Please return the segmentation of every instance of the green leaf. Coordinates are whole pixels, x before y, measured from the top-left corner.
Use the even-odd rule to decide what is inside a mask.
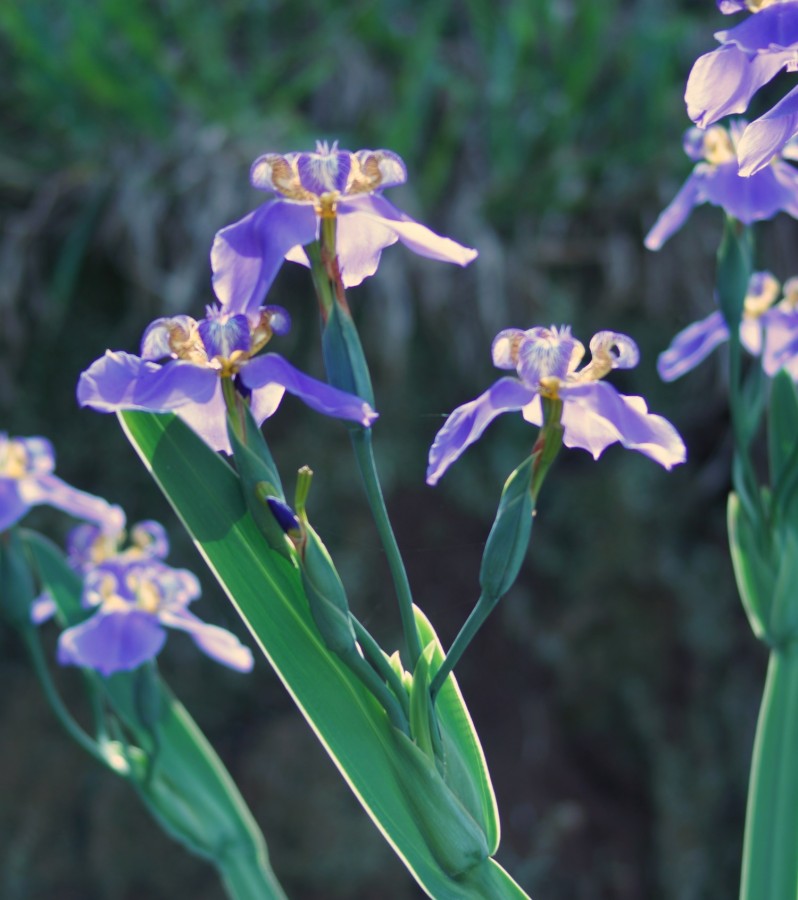
[[[774,377],[771,392],[768,425],[768,443],[770,475],[773,492],[773,508],[789,517],[790,510],[797,509],[793,502],[797,496],[798,482],[798,394],[792,379],[788,373],[782,370]]]
[[[456,880],[446,874],[427,842],[406,793],[407,778],[398,778],[396,766],[403,764],[396,731],[375,699],[335,656],[327,651],[312,620],[296,567],[270,549],[246,511],[237,475],[176,417],[129,411],[119,416],[125,431],[192,536],[198,548],[340,772],[374,822],[424,890],[439,900],[523,898],[527,896],[494,860],[487,859]],[[494,800],[480,745],[452,678],[442,690],[437,709],[441,727],[451,735],[478,790],[481,819],[487,823],[486,840],[492,850],[499,839]],[[427,623],[429,641],[437,642]]]
[[[727,523],[732,561],[738,588],[743,605],[754,633],[760,639],[771,643],[770,622],[774,580],[774,575],[769,560],[762,550],[760,544],[760,538],[737,494],[733,492],[729,496],[727,511]]]

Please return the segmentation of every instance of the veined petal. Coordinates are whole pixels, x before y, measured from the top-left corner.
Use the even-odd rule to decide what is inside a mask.
[[[187,610],[164,610],[158,615],[161,624],[187,633],[204,653],[223,665],[241,672],[250,672],[255,664],[251,650],[240,642],[236,636],[225,629],[204,622]]]
[[[769,164],[771,160],[798,131],[798,88],[794,88],[766,113],[748,125],[737,147],[737,152],[740,169],[739,174],[745,177],[753,176]]]
[[[672,424],[662,417],[648,412],[645,401],[642,397],[621,395],[609,383],[598,381],[587,383],[561,386],[563,405],[562,422],[564,430],[563,441],[566,446],[586,449],[596,460],[606,447],[618,441],[625,447],[642,453],[668,469],[686,460],[686,451],[683,441]]]
[[[465,267],[477,257],[477,251],[466,247],[448,238],[440,236],[403,213],[382,197],[377,195],[363,195],[342,200],[339,204],[339,211],[341,215],[357,212],[381,223],[396,234],[400,241],[417,254],[440,261],[454,263]]]
[[[748,17],[732,28],[716,32],[714,36],[720,43],[737,45],[740,49],[755,52],[762,52],[794,48],[798,41],[798,2],[777,2]]]
[[[489,424],[502,413],[520,410],[535,397],[535,392],[516,378],[506,377],[498,381],[476,399],[460,406],[453,411],[437,434],[430,449],[426,480],[429,485],[435,485],[451,464],[456,461],[463,452],[480,437]]]
[[[276,354],[265,354],[250,361],[242,370],[240,375],[242,382],[254,393],[273,384],[278,384],[312,408],[326,415],[357,422],[366,427],[370,426],[377,416],[368,404],[360,398],[319,381],[301,372],[280,356]]]
[[[82,623],[67,629],[61,634],[58,644],[58,662],[63,665],[75,665],[94,669],[107,676],[119,671],[129,671],[155,657],[160,651],[166,639],[166,634],[155,616],[140,610],[105,613],[99,611]]]
[[[111,533],[122,531],[125,524],[125,514],[119,506],[113,505],[99,497],[72,487],[53,474],[46,474],[31,478],[20,480],[19,490],[21,497],[29,506],[46,504],[62,510],[77,518],[97,523],[105,531]]]
[[[188,403],[175,409],[175,413],[214,450],[224,452],[229,455],[232,451],[227,434],[226,423],[226,410],[220,378],[215,376],[213,390],[210,399],[202,403]]]
[[[28,511],[30,507],[21,496],[19,488],[20,484],[19,479],[11,478],[0,478],[0,532],[7,530],[23,517]]]
[[[792,169],[788,163],[776,163],[747,178],[738,175],[736,162],[715,167],[707,172],[703,180],[703,192],[706,201],[723,209],[729,215],[747,224],[771,218],[781,211],[796,207],[796,200],[793,194],[795,189],[791,182]],[[777,172],[777,166],[783,170]]]
[[[651,229],[646,236],[644,243],[647,249],[656,251],[660,249],[671,236],[682,227],[695,206],[704,202],[701,172],[693,172],[671,202],[659,216]]]
[[[356,211],[351,211],[339,204],[336,240],[338,258],[344,287],[355,287],[377,270],[382,250],[398,241],[396,232],[370,216],[362,215]]]
[[[693,323],[676,335],[667,350],[660,354],[657,363],[657,370],[661,379],[667,382],[675,380],[694,368],[709,355],[713,349],[729,338],[728,328],[720,311],[716,310],[704,319]]]
[[[242,313],[257,312],[288,251],[297,245],[305,245],[315,240],[317,232],[317,218],[312,205],[275,200],[261,206],[237,222],[224,228],[216,234],[211,251],[214,291],[227,312]]]
[[[214,392],[219,377],[213,369],[200,367],[188,362],[171,361],[162,366],[124,352],[106,351],[105,356],[95,361],[80,377],[77,390],[77,399],[80,404],[104,412],[115,412],[121,410],[139,410],[155,412],[173,411],[186,404],[207,402]]]
[[[758,89],[773,79],[778,72],[788,64],[794,55],[793,51],[757,54],[745,52],[733,44],[728,44],[701,56],[695,63],[688,78],[685,94],[688,115],[701,128],[706,128],[724,116],[745,112],[751,99]]]

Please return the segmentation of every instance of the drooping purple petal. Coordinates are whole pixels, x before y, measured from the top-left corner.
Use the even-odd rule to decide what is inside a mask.
[[[403,244],[419,255],[440,261],[453,263],[462,266],[467,265],[477,257],[477,251],[466,247],[448,238],[440,236],[400,211],[384,198],[378,195],[364,195],[343,199],[339,204],[340,215],[356,212],[382,224],[395,233]]]
[[[19,490],[20,480],[13,478],[0,478],[0,532],[7,530],[28,513],[30,506],[22,497]]]
[[[186,361],[173,360],[162,366],[124,352],[107,351],[105,356],[95,361],[80,377],[76,396],[80,404],[104,412],[114,412],[122,410],[139,410],[155,412],[173,411],[190,403],[205,403],[212,397],[219,378],[214,370],[203,368]]]
[[[733,44],[745,51],[756,52],[791,49],[798,43],[798,2],[791,0],[791,2],[777,2],[748,17],[732,28],[716,32],[714,36],[722,44]]]
[[[28,506],[45,504],[60,509],[77,518],[97,523],[103,530],[112,533],[122,531],[125,523],[125,515],[121,508],[110,504],[103,499],[72,487],[56,476],[48,474],[20,480],[19,488],[20,496]]]
[[[183,422],[199,435],[206,444],[216,451],[222,451],[229,455],[232,451],[227,434],[226,423],[226,408],[220,378],[215,376],[213,393],[208,401],[204,403],[189,403],[177,408],[175,412]]]
[[[737,147],[737,154],[740,168],[739,172],[741,176],[752,177],[761,171],[798,131],[798,88],[794,88],[787,94],[766,113],[748,125]]]
[[[794,54],[791,50],[780,53],[759,53],[743,51],[734,44],[728,44],[701,56],[695,63],[688,78],[685,94],[688,115],[702,130],[725,116],[745,112],[753,95],[765,84],[772,80],[779,71],[787,65]]]
[[[278,384],[312,408],[326,415],[357,422],[366,427],[370,426],[377,416],[368,404],[361,399],[317,380],[301,372],[277,354],[265,354],[250,361],[240,372],[241,381],[254,393],[270,384]]]
[[[318,223],[312,204],[304,204],[275,199],[261,206],[237,222],[216,233],[211,252],[214,291],[227,312],[242,313],[255,312],[260,306],[288,251],[297,245],[306,245],[316,239]]]
[[[519,410],[531,402],[536,395],[534,391],[515,378],[505,377],[498,381],[476,399],[460,406],[453,411],[437,434],[430,449],[426,480],[429,485],[435,485],[451,464],[457,460],[467,447],[474,443],[496,417],[506,412]]]
[[[645,238],[644,243],[647,249],[655,251],[660,249],[669,238],[680,229],[690,215],[694,206],[703,202],[702,181],[700,174],[693,172],[671,202],[659,216]]]
[[[355,211],[341,210],[339,205],[336,240],[336,247],[342,279],[345,287],[356,287],[367,277],[373,275],[378,266],[382,250],[398,241],[396,232],[369,216],[361,215]]]
[[[747,178],[738,175],[736,162],[725,164],[707,170],[702,180],[702,191],[706,201],[722,208],[730,216],[746,224],[771,218],[783,210],[791,213],[798,205],[792,178],[795,172],[788,163],[779,162]]]
[[[579,447],[588,451],[596,460],[608,445],[618,441],[625,447],[642,453],[668,469],[685,461],[686,451],[683,441],[672,424],[662,417],[648,412],[647,405],[642,397],[621,395],[609,383],[598,381],[580,384],[564,385],[560,389],[563,402],[562,424],[564,429],[563,442],[567,447]]]
[[[204,622],[187,610],[164,610],[158,615],[161,624],[187,633],[204,653],[223,665],[241,672],[250,672],[255,664],[251,650],[240,642],[237,637],[225,629]]]
[[[690,325],[675,336],[667,350],[660,354],[657,363],[657,371],[662,381],[671,382],[694,368],[710,354],[714,348],[729,338],[728,328],[720,311],[716,310],[707,317]]]
[[[160,652],[166,639],[166,634],[155,616],[141,610],[133,609],[129,611],[117,611],[106,613],[99,610],[83,623],[65,630],[60,636],[58,644],[58,662],[63,665],[75,665],[95,669],[106,676],[122,671],[129,671],[152,659]]]

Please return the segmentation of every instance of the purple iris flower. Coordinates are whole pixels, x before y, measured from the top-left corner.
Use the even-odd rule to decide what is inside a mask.
[[[227,310],[245,313],[260,306],[284,259],[309,265],[303,246],[317,240],[321,218],[336,218],[336,249],[344,286],[355,286],[376,271],[382,250],[398,240],[419,255],[464,266],[476,258],[477,252],[439,235],[411,219],[381,196],[382,189],[406,182],[406,168],[400,157],[388,150],[362,150],[352,153],[319,141],[314,152],[263,155],[254,162],[250,175],[252,186],[279,195],[236,222],[217,233],[211,253],[215,292]]]
[[[83,575],[101,563],[112,558],[125,563],[147,559],[164,560],[169,551],[169,544],[165,529],[161,524],[152,520],[146,520],[136,524],[127,532],[121,527],[116,530],[104,529],[92,524],[84,523],[72,529],[66,538],[67,560],[73,570]],[[47,591],[34,600],[31,609],[31,620],[36,624],[41,624],[51,618],[56,612],[55,602]],[[123,549],[126,539],[129,546]]]
[[[781,365],[772,370],[773,349],[766,349],[778,339],[778,348],[782,347],[788,330],[774,319],[774,315],[779,309],[778,320],[787,319],[786,301],[777,307],[772,308],[780,292],[779,282],[768,272],[756,272],[751,277],[744,303],[743,317],[740,326],[740,342],[754,357],[763,354],[763,344],[766,348],[762,360],[768,375],[773,375]],[[675,336],[668,349],[659,356],[657,366],[660,377],[667,382],[675,380],[694,368],[708,356],[715,348],[729,339],[729,330],[720,310],[716,310],[704,319],[693,323]]]
[[[430,451],[426,482],[433,486],[464,450],[478,439],[493,419],[504,412],[521,411],[525,420],[539,426],[543,424],[541,396],[562,400],[563,441],[566,446],[584,448],[597,459],[606,447],[616,442],[645,454],[668,469],[686,459],[685,445],[675,429],[665,418],[649,413],[643,397],[622,395],[601,379],[613,369],[635,367],[639,358],[638,348],[630,337],[609,331],[598,332],[590,341],[591,362],[579,369],[585,347],[571,335],[570,327],[536,327],[528,330],[510,329],[500,332],[492,344],[493,363],[501,369],[515,369],[519,377],[503,377],[478,398],[455,409],[436,436]]]
[[[200,595],[198,579],[189,571],[170,567],[154,556],[132,557],[123,553],[102,562],[85,574],[82,605],[96,612],[80,624],[62,631],[58,644],[58,661],[63,665],[74,665],[95,669],[106,677],[120,671],[129,671],[154,658],[161,651],[166,639],[166,627],[186,632],[203,652],[222,664],[242,672],[250,671],[254,663],[251,651],[227,630],[205,623],[188,610],[188,604]]]
[[[11,438],[6,434],[0,431],[0,532],[8,529],[23,517],[34,505],[48,505],[62,510],[75,517],[97,523],[103,531],[113,532],[124,528],[125,516],[120,507],[108,503],[104,500],[70,486],[54,475],[55,459],[53,448],[48,440],[42,437],[22,438]]]
[[[745,126],[742,120],[731,121],[728,132],[723,126],[714,126],[705,131],[693,127],[686,132],[683,143],[686,154],[697,161],[692,173],[672,201],[661,214],[645,238],[645,246],[651,250],[658,250],[686,221],[695,206],[707,203],[723,208],[728,215],[746,224],[772,217],[782,210],[798,219],[798,170],[780,158],[774,159],[771,165],[749,177],[739,176],[735,148]],[[792,158],[785,151],[784,158]]]
[[[237,314],[208,306],[205,318],[199,321],[184,315],[156,320],[144,331],[140,357],[128,353],[109,351],[80,375],[77,394],[80,404],[100,411],[139,410],[176,413],[214,449],[231,453],[226,428],[226,410],[221,381],[224,377],[234,378],[250,396],[251,411],[259,425],[276,411],[286,391],[298,397],[310,407],[324,414],[370,426],[378,415],[363,400],[305,375],[279,355],[270,353],[257,356],[274,333],[285,334],[290,326],[288,314],[283,308],[272,306]]]
[[[705,128],[727,115],[745,112],[753,95],[781,71],[798,72],[798,0],[720,0],[718,5],[723,13],[732,13],[747,10],[755,13],[732,28],[717,32],[715,36],[722,46],[702,56],[695,63],[688,79],[685,96],[688,114],[700,127]],[[749,176],[763,169],[798,132],[798,88],[794,88],[764,115],[749,124],[736,146],[741,175]]]

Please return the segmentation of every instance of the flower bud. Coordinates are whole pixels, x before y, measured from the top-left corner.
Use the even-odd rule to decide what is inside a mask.
[[[484,596],[497,600],[508,591],[516,579],[526,553],[530,539],[534,506],[531,488],[535,456],[531,456],[510,475],[504,486],[496,517],[488,538],[483,556],[480,574],[480,583]]]

